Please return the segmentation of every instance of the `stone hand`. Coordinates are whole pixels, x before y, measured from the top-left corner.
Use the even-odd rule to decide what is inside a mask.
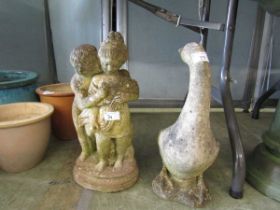
[[[80,128],[81,127],[85,125],[86,124],[90,123],[89,114],[90,116],[90,110],[88,109],[84,109],[86,110],[83,110],[79,116],[78,120],[78,124]]]
[[[116,95],[112,100],[110,104],[110,107],[113,109],[115,109],[117,105],[123,103],[122,97],[120,95]]]

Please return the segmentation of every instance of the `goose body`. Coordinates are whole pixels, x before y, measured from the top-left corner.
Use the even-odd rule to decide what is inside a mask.
[[[178,200],[183,203],[186,201],[180,201],[184,196],[189,196],[191,192],[203,192],[192,197],[199,197],[200,200],[191,202],[191,206],[200,206],[207,197],[208,191],[206,187],[203,183],[202,175],[205,170],[212,165],[218,154],[219,148],[219,144],[215,139],[210,126],[210,115],[211,85],[211,71],[207,55],[202,46],[196,43],[189,43],[180,50],[180,54],[183,61],[189,66],[190,74],[189,92],[186,100],[180,115],[175,123],[169,127],[161,131],[159,135],[158,141],[160,153],[164,164],[164,168],[159,176],[153,181],[153,190],[159,195],[164,198],[170,196],[163,193],[171,193],[174,185],[162,184],[168,179],[167,184],[176,180],[178,184],[183,186],[186,195],[178,195]],[[187,204],[193,198],[186,198]],[[171,198],[176,200],[176,196],[172,195]],[[178,189],[173,192],[183,191]],[[168,185],[171,189],[165,189]],[[188,184],[185,183],[188,179]]]

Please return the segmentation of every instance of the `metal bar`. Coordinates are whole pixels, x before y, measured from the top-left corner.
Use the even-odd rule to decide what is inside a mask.
[[[202,2],[199,2],[199,8],[200,20],[206,22],[204,21],[208,22],[209,20],[210,14],[211,0],[199,0]],[[208,29],[201,29],[201,42],[205,50],[206,50],[207,46],[208,33]]]
[[[165,9],[141,0],[130,0],[128,1],[132,2],[137,5],[140,6],[149,11],[155,15],[163,19],[176,25],[177,26],[182,26],[187,28],[195,32],[200,33],[200,29],[208,29],[224,31],[224,24],[212,22],[203,22],[205,21],[194,20],[182,17]]]
[[[177,22],[177,25],[182,26],[188,27],[189,26],[195,27],[199,29],[200,32],[200,29],[209,29],[213,30],[224,31],[224,24],[213,22],[207,22],[195,20],[190,19],[181,17],[180,19],[181,20]]]
[[[265,15],[265,11],[259,6],[257,11],[255,27],[251,43],[249,59],[249,67],[243,96],[242,101],[244,101],[243,106],[244,110],[247,111],[249,110],[253,96],[256,83],[257,72],[260,55],[261,42],[262,40],[264,25]]]
[[[141,0],[129,0],[129,1],[134,3],[135,4],[144,8],[152,13],[156,13],[157,11],[164,10],[163,8],[162,10],[162,8],[152,4],[145,2]]]
[[[227,12],[227,16],[225,32],[225,38],[224,45],[222,66],[220,83],[221,93],[225,114],[231,145],[234,165],[232,181],[230,191],[230,195],[235,198],[243,198],[243,187],[245,178],[246,168],[245,158],[243,149],[241,141],[241,137],[238,125],[234,111],[231,93],[230,86],[230,70],[231,58],[233,46],[234,32],[236,23],[236,19],[238,6],[238,0],[229,0]]]
[[[101,41],[105,40],[107,37],[109,33],[112,29],[112,1],[110,0],[101,0],[102,14],[102,24],[101,37]]]
[[[262,105],[265,101],[266,100],[273,94],[278,90],[273,87],[271,87],[268,91],[264,92],[258,99],[254,105],[252,112],[252,118],[255,119],[259,119],[259,111]]]
[[[126,44],[127,46],[128,44],[128,35],[127,31],[128,21],[128,0],[116,0],[116,29],[117,31],[122,33],[124,40]],[[121,67],[123,68],[128,69],[128,61]]]
[[[275,92],[280,90],[280,80],[278,81],[272,85],[269,89],[260,96],[254,105],[254,107],[252,113],[252,118],[254,119],[258,119],[259,117],[259,111],[264,102],[274,93],[275,93]]]
[[[45,21],[46,33],[47,48],[48,58],[48,65],[51,75],[52,82],[57,83],[58,81],[56,65],[53,42],[51,29],[50,18],[49,8],[49,4],[48,0],[44,0]]]
[[[127,21],[128,5],[128,1],[126,0],[116,0],[116,22],[117,22],[116,26],[117,31],[122,33],[125,43],[127,43]]]
[[[273,27],[273,16],[267,12],[266,11],[264,23],[263,34],[261,42],[260,53],[258,65],[258,69],[257,74],[256,83],[254,95],[254,99],[253,104],[262,93],[262,81],[264,81],[265,77],[265,70],[267,69],[267,65],[269,57],[270,43],[270,39],[272,35]]]

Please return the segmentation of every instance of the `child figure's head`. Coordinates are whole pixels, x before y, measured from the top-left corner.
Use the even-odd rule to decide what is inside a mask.
[[[110,32],[107,39],[101,44],[98,54],[100,58],[102,69],[105,72],[114,72],[120,69],[121,66],[125,63],[128,58],[128,51],[123,39],[122,35],[118,32]]]
[[[84,76],[89,77],[101,72],[101,67],[99,58],[97,52],[96,48],[92,45],[88,44],[83,44],[74,49],[73,50],[70,55],[70,62],[75,69],[77,73]]]

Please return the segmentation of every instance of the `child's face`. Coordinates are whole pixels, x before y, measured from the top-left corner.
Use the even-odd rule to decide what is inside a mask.
[[[124,64],[127,59],[127,50],[126,46],[122,43],[118,43],[115,41],[113,42],[106,42],[103,44],[101,46],[98,53],[103,71],[106,72],[114,72],[118,71],[120,67]]]
[[[117,70],[121,67],[120,66],[118,61],[111,58],[111,56],[104,56],[106,57],[102,57],[100,58],[102,69],[105,72],[112,72],[119,71]]]
[[[101,72],[100,62],[98,58],[92,56],[92,57],[85,59],[84,58],[84,62],[82,62],[77,65],[76,64],[76,69],[77,73],[88,77],[88,76],[92,76],[96,74]]]

